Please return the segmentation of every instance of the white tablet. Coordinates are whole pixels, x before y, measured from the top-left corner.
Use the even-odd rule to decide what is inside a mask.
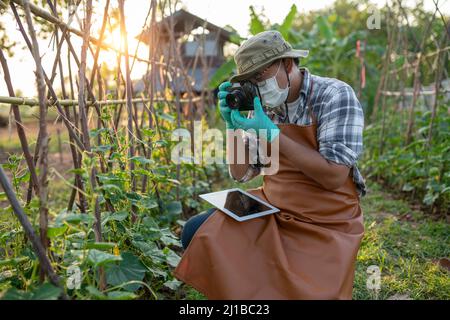
[[[279,209],[253,195],[238,188],[234,188],[200,195],[198,196],[207,201],[217,208],[238,221],[243,221],[278,212],[280,211]]]

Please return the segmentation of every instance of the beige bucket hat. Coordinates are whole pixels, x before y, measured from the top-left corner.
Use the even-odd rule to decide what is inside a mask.
[[[250,38],[243,43],[236,52],[234,58],[237,68],[237,74],[230,78],[230,82],[239,82],[247,79],[253,75],[257,71],[269,65],[274,61],[283,58],[297,58],[306,57],[310,51],[306,50],[299,50],[293,49],[291,45],[284,39],[280,32],[274,30],[270,31],[264,31]]]

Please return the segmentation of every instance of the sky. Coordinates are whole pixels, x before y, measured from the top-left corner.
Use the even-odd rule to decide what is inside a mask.
[[[266,15],[272,23],[280,23],[288,12],[292,4],[296,4],[299,11],[305,13],[312,10],[323,8],[331,4],[333,0],[301,0],[296,1],[278,0],[228,0],[224,1],[212,0],[186,0],[182,2],[185,9],[219,26],[231,25],[238,31],[241,36],[248,36],[249,14],[249,6],[253,5],[258,12],[263,8]],[[15,56],[8,59],[13,84],[16,90],[19,89],[24,96],[30,97],[36,95],[34,76],[35,65],[27,49],[22,51],[21,47],[25,45],[17,28],[12,12],[8,9],[0,18],[6,26],[9,37],[21,44],[15,50]],[[133,52],[137,43],[132,36],[137,35],[141,29],[149,8],[150,0],[126,0],[125,5],[126,22],[130,45],[130,52]],[[53,62],[55,50],[47,40],[39,39],[39,45],[44,67],[49,74]],[[98,6],[97,14],[93,16],[93,29],[99,30],[102,20],[104,0],[96,1]],[[114,63],[116,54],[102,52],[101,56],[104,63]],[[137,64],[132,73],[132,78],[139,78],[145,68]],[[450,0],[441,0],[443,12],[450,12]],[[8,95],[3,79],[0,79],[0,95]],[[120,36],[107,37],[108,42],[115,44],[119,42]],[[72,36],[76,48],[81,49],[81,39]],[[141,45],[141,51],[137,51],[139,56],[147,57],[146,47]],[[425,5],[429,9],[434,8],[433,0],[426,0]],[[372,2],[380,6],[384,4],[386,0],[372,0]],[[72,26],[78,27],[76,20]],[[116,1],[112,1],[112,5],[116,5]],[[1,78],[4,73],[0,70]]]

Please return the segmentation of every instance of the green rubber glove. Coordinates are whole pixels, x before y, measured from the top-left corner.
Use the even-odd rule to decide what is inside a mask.
[[[280,130],[271,120],[265,113],[262,107],[259,97],[254,97],[254,116],[251,118],[246,118],[240,114],[239,110],[234,109],[231,113],[231,119],[233,124],[235,128],[239,128],[247,131],[247,130],[251,129],[255,130],[257,135],[259,136],[263,135],[270,143],[279,135]],[[263,129],[267,130],[266,132],[262,131],[259,131]],[[265,132],[267,135],[266,137]]]
[[[229,129],[236,129],[234,125],[231,120],[231,113],[232,109],[229,108],[226,101],[226,97],[229,93],[226,89],[232,85],[231,83],[227,81],[228,82],[223,82],[219,87],[218,97],[219,101],[219,109],[220,113],[226,124],[226,128]]]

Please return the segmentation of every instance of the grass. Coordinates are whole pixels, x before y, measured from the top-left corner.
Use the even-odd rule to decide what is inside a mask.
[[[371,185],[371,190],[361,203],[365,217],[366,232],[358,256],[354,287],[354,299],[371,299],[375,298],[384,299],[397,295],[413,299],[450,299],[450,281],[448,271],[439,266],[436,261],[441,258],[448,258],[450,254],[450,245],[449,241],[450,227],[445,221],[435,221],[419,211],[413,211],[405,201],[393,199],[377,185]],[[371,265],[379,266],[381,273],[381,290],[377,293],[366,288],[367,275],[366,270]]]
[[[22,121],[31,151],[34,152],[34,149],[39,130],[38,115],[39,108],[27,108],[23,107],[19,110],[21,111]],[[69,137],[68,133],[63,124],[55,122],[57,115],[55,109],[49,109],[47,126],[48,133],[50,137],[49,148],[49,153],[54,153],[58,152],[58,147],[57,129],[58,127],[61,131],[60,137],[63,144],[63,148],[67,148]],[[17,130],[14,124],[12,124],[6,127],[0,127],[0,153],[6,154],[8,153],[21,152],[21,147],[20,140],[17,134]],[[9,112],[10,108],[0,104],[0,115],[6,119],[9,119]],[[13,122],[13,117],[10,118]]]
[[[450,245],[449,241],[450,227],[444,220],[436,221],[419,211],[412,210],[408,203],[403,200],[395,199],[378,185],[370,184],[368,193],[362,200],[362,204],[365,222],[365,235],[358,254],[355,277],[353,295],[353,299],[446,299],[450,299],[450,284],[449,271],[438,265],[437,260],[441,258],[448,258],[450,254]],[[367,271],[368,267],[374,265],[380,269],[380,290],[374,290],[368,289],[366,284],[370,275]],[[203,295],[185,284],[186,294],[186,299],[206,299]],[[260,185],[260,177],[251,182],[238,186],[244,189]]]
[[[6,154],[11,153],[17,153],[22,151],[20,140],[18,136],[15,128],[12,128],[10,136],[8,132],[5,131],[8,129],[3,129],[3,132],[0,132],[0,153]],[[49,149],[50,154],[58,153],[59,150],[57,134],[54,132],[50,132]],[[68,149],[69,136],[67,131],[61,130],[61,140],[63,152],[69,152]],[[34,153],[34,149],[36,144],[37,132],[34,134],[27,134],[28,143],[31,152]]]

